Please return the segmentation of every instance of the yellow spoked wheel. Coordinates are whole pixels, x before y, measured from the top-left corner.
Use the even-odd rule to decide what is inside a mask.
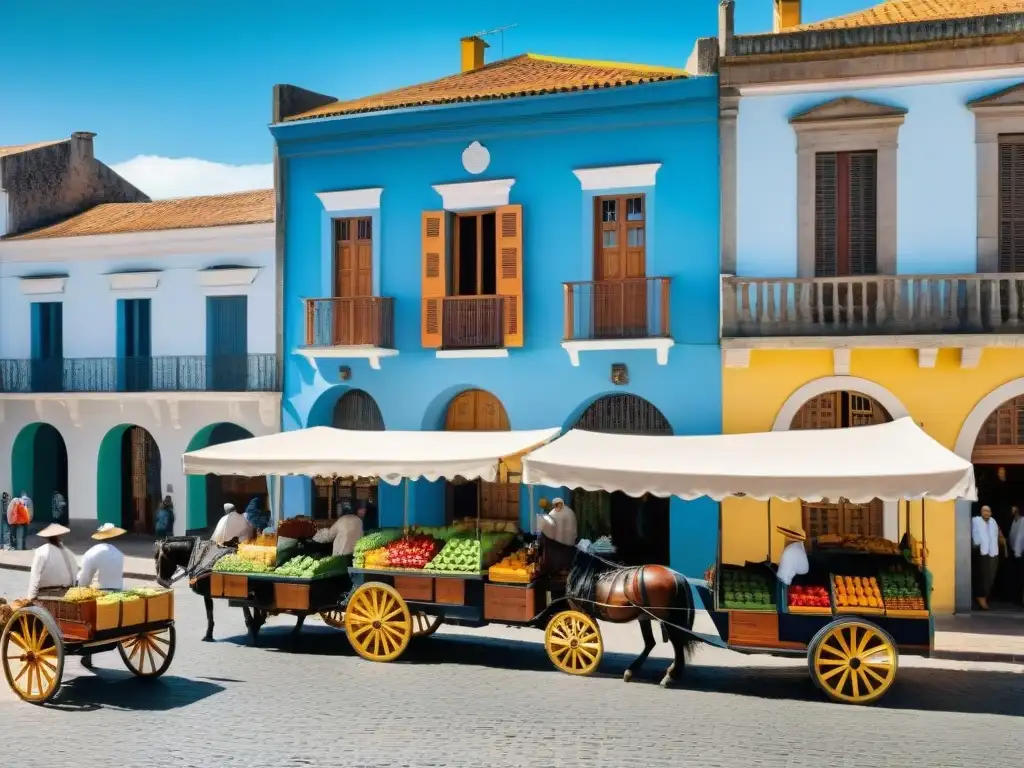
[[[419,612],[412,615],[412,639],[431,637],[443,623],[443,618],[439,616],[435,616]]]
[[[344,618],[344,611],[336,609],[334,610],[321,612],[319,615],[325,624],[336,629],[345,629]]]
[[[894,640],[887,632],[869,622],[858,620],[843,620],[828,625],[818,632],[809,647],[808,661],[811,675],[818,687],[834,701],[855,704],[870,704],[881,698],[889,689],[895,680],[898,664],[898,654]]]
[[[584,613],[577,611],[563,611],[555,615],[549,623],[545,632],[545,647],[550,660],[561,671],[576,675],[588,675],[593,673],[599,666],[603,653],[603,642],[599,628],[594,620]]]
[[[64,665],[64,649],[59,629],[48,613],[37,608],[29,607],[14,613],[4,629],[0,643],[0,653],[6,678],[10,687],[22,700],[42,705],[52,699],[59,689]]]
[[[359,587],[350,598],[344,614],[344,624],[350,643],[360,656],[371,661],[389,662],[398,658],[408,647],[413,631],[412,619],[407,604],[394,587],[381,583],[368,583]]]
[[[176,645],[176,636],[174,626],[172,625],[163,629],[140,633],[120,642],[118,648],[121,658],[132,673],[141,678],[155,678],[161,676],[169,667],[174,656]]]

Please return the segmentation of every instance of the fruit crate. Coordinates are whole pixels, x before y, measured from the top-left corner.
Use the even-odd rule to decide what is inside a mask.
[[[749,601],[742,599],[727,599],[726,585],[735,578],[750,579],[753,574],[749,569],[739,566],[722,564],[719,572],[715,592],[719,610],[754,611],[775,612],[777,608],[777,591],[774,584],[768,579],[767,574],[756,574],[761,577],[766,591],[768,602],[754,601]]]
[[[803,584],[793,584],[785,588],[782,601],[785,607],[785,612],[798,615],[828,616],[832,616],[834,612],[835,601],[829,584],[822,584],[820,580]],[[794,605],[790,605],[790,593],[794,587],[800,588],[813,587],[818,587],[824,589],[829,597],[830,605],[826,607]]]
[[[146,600],[142,598],[135,598],[137,599],[121,601],[120,606],[121,615],[120,626],[125,627],[140,625],[146,623]]]
[[[892,618],[925,619],[929,617],[930,613],[927,609],[927,600],[925,596],[926,584],[921,574],[902,567],[900,573],[907,576],[912,581],[916,588],[916,594],[911,597],[902,596],[894,597],[891,593],[887,596],[883,590],[883,600],[885,607],[885,614]],[[919,601],[923,607],[919,609],[900,607],[900,601]],[[886,579],[883,574],[882,579]]]
[[[173,593],[169,590],[146,598],[146,619],[147,623],[154,623],[166,621],[173,619],[174,613],[174,609]]]
[[[847,578],[842,574],[830,574],[829,579],[829,588],[832,601],[836,615],[843,615],[880,616],[885,616],[884,601],[879,601],[884,604],[878,607],[868,606],[840,605],[840,601],[836,590],[835,581],[836,577]]]

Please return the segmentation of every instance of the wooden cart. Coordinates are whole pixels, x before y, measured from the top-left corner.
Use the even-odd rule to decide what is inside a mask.
[[[15,609],[0,634],[0,652],[5,677],[11,689],[22,700],[35,704],[45,704],[56,695],[60,687],[66,657],[117,650],[129,670],[139,678],[156,678],[165,673],[173,659],[176,646],[173,593],[166,591],[153,596],[122,603],[101,604],[94,600],[69,602],[56,595],[42,595],[33,604]]]

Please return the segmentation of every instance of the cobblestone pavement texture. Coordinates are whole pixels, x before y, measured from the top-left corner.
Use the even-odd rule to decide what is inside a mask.
[[[384,665],[356,658],[342,634],[314,621],[303,631],[301,653],[290,645],[290,619],[271,620],[257,648],[247,646],[240,612],[217,602],[217,643],[200,643],[205,623],[202,601],[183,588],[177,591],[178,649],[168,674],[156,682],[130,678],[116,653],[97,656],[94,674],[70,657],[61,693],[45,709],[22,703],[0,683],[0,735],[10,768],[136,768],[252,768],[259,765],[280,768],[465,768],[658,767],[689,768],[870,768],[1019,767],[1024,738],[1024,675],[1020,666],[904,659],[895,688],[879,706],[863,708],[828,703],[816,692],[802,663],[701,648],[696,652],[682,687],[666,691],[656,685],[667,661],[654,657],[637,683],[624,684],[619,677],[631,658],[607,653],[601,675],[577,679],[552,670],[535,630],[515,633],[523,641],[497,640],[493,631],[442,633],[413,647],[402,661]],[[26,574],[0,571],[0,595],[15,596],[23,591]]]

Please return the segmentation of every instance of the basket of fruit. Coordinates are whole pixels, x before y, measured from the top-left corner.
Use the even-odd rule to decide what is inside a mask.
[[[791,585],[787,591],[787,609],[790,614],[832,615],[832,604],[829,591],[825,586],[817,584],[809,585]]]
[[[537,554],[536,547],[531,546],[520,550],[506,557],[489,568],[488,577],[492,582],[515,583],[531,583],[536,576],[538,568],[536,560]]]
[[[774,611],[776,606],[775,595],[775,585],[764,571],[723,566],[720,576],[719,598],[721,607],[728,610],[753,610]]]
[[[926,606],[919,575],[904,567],[895,565],[880,574],[881,582],[881,594],[885,612],[888,616],[896,618],[927,618],[929,614]]]
[[[876,577],[833,575],[832,580],[833,591],[837,613],[867,615],[884,615],[884,606],[881,592]]]

